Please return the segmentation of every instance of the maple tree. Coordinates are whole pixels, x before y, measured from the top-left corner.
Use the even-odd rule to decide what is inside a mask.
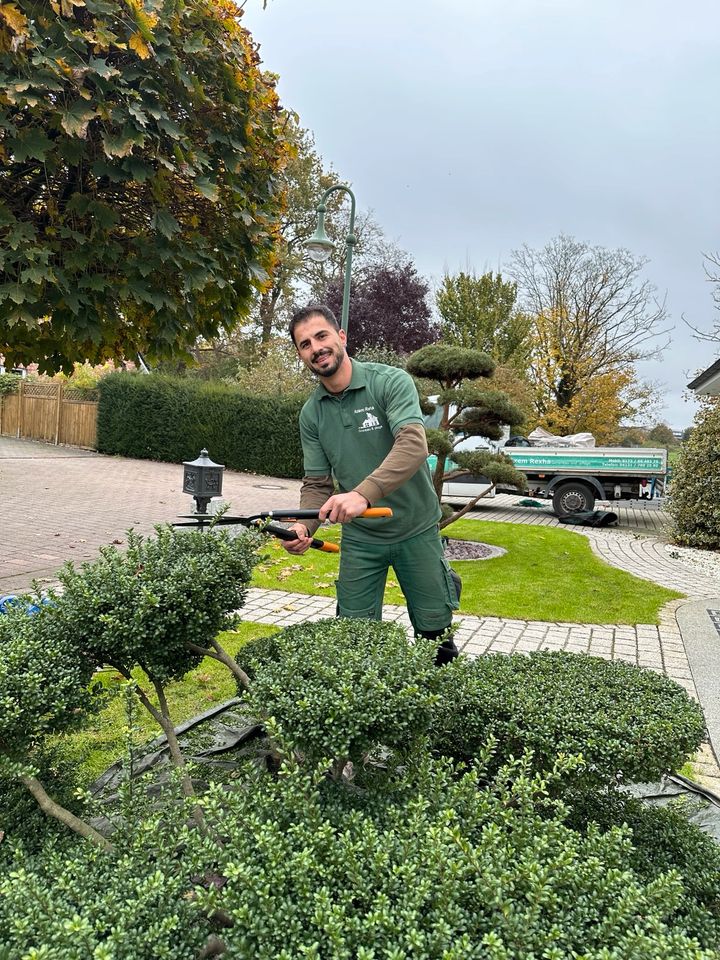
[[[45,370],[56,370],[77,360],[94,362],[143,353],[154,359],[183,357],[199,335],[208,338],[238,323],[272,270],[281,198],[276,182],[287,152],[273,79],[261,72],[256,45],[240,23],[241,11],[229,0],[17,0],[0,5],[0,234],[0,344],[9,363],[38,361]]]

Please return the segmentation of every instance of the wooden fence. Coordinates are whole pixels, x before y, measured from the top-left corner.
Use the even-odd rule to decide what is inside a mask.
[[[31,439],[92,449],[96,449],[97,435],[97,392],[67,387],[60,383],[40,383],[22,379],[16,393],[0,397],[0,436]]]

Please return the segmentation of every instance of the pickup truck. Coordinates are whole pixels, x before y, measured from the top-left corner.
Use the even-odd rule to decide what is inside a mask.
[[[485,450],[504,453],[512,459],[517,469],[527,476],[529,493],[533,497],[551,499],[554,512],[560,517],[579,512],[593,511],[596,500],[653,500],[663,495],[668,472],[666,450],[661,448],[620,448],[585,446],[570,446],[559,438],[553,438],[558,445],[532,443],[527,437],[509,435],[507,427],[505,438],[497,443],[475,436],[462,438],[456,445],[457,450]],[[442,495],[445,500],[469,500],[487,492],[491,486],[487,478],[470,474],[457,477],[443,484]],[[425,418],[425,427],[439,427],[443,411],[439,406]],[[433,454],[428,460],[431,471],[435,468],[436,459]],[[515,489],[498,488],[498,492],[518,493]],[[449,457],[445,469],[451,469],[454,464]],[[438,397],[429,397],[434,404]]]

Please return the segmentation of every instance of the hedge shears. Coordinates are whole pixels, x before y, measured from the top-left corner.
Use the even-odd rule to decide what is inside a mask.
[[[282,540],[289,541],[297,539],[295,533],[283,527],[268,521],[273,519],[288,522],[319,519],[319,510],[307,509],[297,509],[295,510],[271,510],[244,517],[221,514],[215,516],[208,514],[194,514],[181,517],[182,522],[173,523],[174,527],[195,527],[202,530],[207,525],[240,525],[257,528]],[[371,518],[392,517],[392,510],[387,507],[371,507],[361,514],[361,518]],[[337,544],[313,538],[310,547],[326,552],[337,553],[341,550]]]

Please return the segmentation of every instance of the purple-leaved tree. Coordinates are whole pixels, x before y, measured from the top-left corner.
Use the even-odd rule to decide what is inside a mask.
[[[411,262],[405,261],[395,265],[383,266],[367,271],[362,279],[351,284],[348,332],[348,352],[352,355],[362,348],[370,346],[380,346],[389,348],[400,354],[407,354],[438,340],[440,330],[433,320],[430,306],[428,302],[429,286],[419,275]],[[336,281],[327,288],[325,300],[339,318],[341,313],[343,290],[342,282]]]

